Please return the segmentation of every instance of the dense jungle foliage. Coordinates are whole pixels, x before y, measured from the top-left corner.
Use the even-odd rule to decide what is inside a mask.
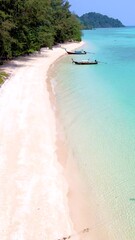
[[[36,50],[38,50],[42,47],[47,47],[51,48],[54,44],[72,40],[77,41],[81,41],[81,35],[80,24],[75,15],[71,13],[69,9],[70,7],[69,2],[64,0],[0,0],[0,62],[6,59],[10,59],[16,56],[34,52]]]

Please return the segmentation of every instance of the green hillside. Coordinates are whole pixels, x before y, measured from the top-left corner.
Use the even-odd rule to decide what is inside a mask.
[[[124,27],[124,26],[121,22],[120,20],[108,17],[108,16],[100,14],[101,13],[90,12],[85,14],[83,14],[80,18],[79,16],[80,21],[83,26],[84,29],[101,28],[120,27]]]

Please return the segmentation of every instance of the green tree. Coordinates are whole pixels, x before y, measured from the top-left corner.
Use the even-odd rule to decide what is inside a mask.
[[[70,6],[69,2],[64,0],[0,0],[0,4],[1,8],[0,13],[0,58],[1,60],[10,58],[24,54],[32,52],[41,48],[47,46],[51,48],[55,43],[68,41],[69,40],[74,40],[81,41],[81,36],[80,25],[76,17],[69,10]]]
[[[68,1],[58,0],[52,0],[51,2],[52,10],[53,8],[53,13],[52,24],[54,25],[55,37],[55,43],[68,41],[69,40],[76,40],[80,41],[81,39],[80,23],[79,22],[75,16],[69,11],[70,5]]]
[[[0,55],[1,59],[10,58],[12,57],[12,43],[16,40],[10,35],[11,31],[15,26],[15,25],[12,19],[10,14],[8,12],[4,11],[4,7],[2,3],[0,13]]]

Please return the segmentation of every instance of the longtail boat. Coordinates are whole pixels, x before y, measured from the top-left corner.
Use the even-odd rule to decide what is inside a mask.
[[[79,54],[77,55],[82,54],[86,54],[87,52],[83,50],[79,50],[71,51],[67,51],[65,48],[65,51],[69,54]]]
[[[79,65],[91,65],[98,64],[98,61],[97,60],[93,61],[88,60],[74,61],[72,58],[72,63]]]

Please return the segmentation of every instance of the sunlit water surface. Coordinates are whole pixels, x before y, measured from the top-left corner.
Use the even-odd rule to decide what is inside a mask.
[[[97,220],[92,224],[88,223],[90,230],[104,233],[98,240],[103,239],[103,236],[107,236],[107,240],[134,240],[135,232],[135,28],[127,28],[107,29],[98,29],[91,31],[84,31],[83,39],[86,44],[84,47],[86,51],[93,52],[96,54],[89,54],[82,56],[72,56],[75,60],[87,59],[96,59],[100,61],[99,65],[87,66],[79,66],[71,63],[71,56],[67,56],[57,63],[57,68],[53,69],[54,74],[52,81],[55,86],[56,97],[61,119],[63,123],[67,142],[83,177],[87,189],[89,205],[94,201],[96,205]]]

